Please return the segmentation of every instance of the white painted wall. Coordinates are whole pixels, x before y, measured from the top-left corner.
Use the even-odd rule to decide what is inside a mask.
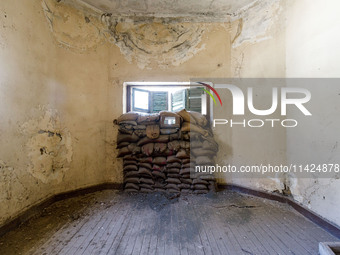
[[[336,0],[316,0],[312,1],[302,0],[297,1],[287,0],[286,45],[286,77],[321,78],[340,77],[340,17],[339,13],[340,7],[340,2]],[[308,106],[314,116],[307,118],[302,118],[298,112],[289,112],[289,117],[299,119],[299,127],[287,130],[287,163],[340,163],[340,155],[338,147],[340,140],[340,120],[339,116],[340,102],[340,85],[335,81],[330,85],[325,85],[325,81],[319,80],[303,85],[312,92],[312,99]],[[315,212],[340,226],[340,180],[334,178],[330,179],[322,178],[315,179],[309,178],[296,178],[292,183],[291,189],[295,199]],[[287,86],[293,86],[289,80]]]

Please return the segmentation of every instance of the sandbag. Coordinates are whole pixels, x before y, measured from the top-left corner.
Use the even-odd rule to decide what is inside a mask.
[[[118,149],[125,147],[126,147],[131,143],[127,142],[123,142],[119,144],[115,147]]]
[[[130,188],[138,190],[139,189],[139,185],[138,185],[134,183],[126,183],[125,188],[125,189],[129,189]]]
[[[190,168],[182,168],[179,173],[182,175],[193,173],[194,173],[194,169]]]
[[[129,171],[125,173],[125,178],[134,177],[139,177],[139,175],[138,171]]]
[[[191,111],[189,112],[191,119],[191,123],[193,118],[194,119],[197,125],[204,127],[207,126],[208,122],[205,116],[197,112]]]
[[[170,142],[169,141],[168,146],[169,150],[176,151],[180,150],[181,146],[179,141],[177,140],[175,140]]]
[[[167,168],[166,171],[168,173],[179,174],[180,173],[180,169],[178,168]]]
[[[216,156],[217,153],[215,151],[207,150],[206,150],[202,148],[196,148],[191,150],[192,154],[197,157],[202,156],[209,156],[211,158],[212,156]],[[197,158],[196,160],[196,164],[198,164],[197,162]]]
[[[136,135],[133,133],[132,135],[126,134],[121,134],[119,133],[117,137],[117,144],[119,144],[123,142],[135,143],[135,142],[139,141],[140,138]]]
[[[141,175],[148,176],[152,177],[152,174],[150,170],[146,168],[142,167],[140,167],[138,171],[138,174]]]
[[[179,179],[175,178],[167,178],[166,181],[168,183],[180,184],[181,182]]]
[[[123,121],[133,121],[137,120],[137,119],[139,115],[138,113],[132,112],[128,112],[130,113],[126,113],[122,115],[117,119],[117,123],[119,124]]]
[[[145,155],[149,156],[153,154],[154,148],[154,143],[150,143],[143,145],[141,148],[141,152]]]
[[[191,185],[190,184],[186,184],[182,183],[177,186],[181,189],[190,189]]]
[[[133,120],[129,121],[125,120],[127,121],[122,121],[118,124],[121,126],[125,126],[126,129],[127,127],[128,126],[136,126],[137,124],[137,122],[135,121],[131,121]],[[130,129],[129,127],[128,129]],[[131,128],[132,130],[132,127]]]
[[[153,191],[152,189],[146,188],[142,188],[141,187],[140,192],[145,193],[149,193]]]
[[[160,188],[164,189],[166,184],[158,182],[155,182],[154,187],[155,188]]]
[[[124,159],[123,164],[124,167],[130,165],[137,165],[137,160],[125,160]]]
[[[142,130],[146,132],[146,125],[136,125],[138,126],[134,126],[133,128],[135,131],[138,130]]]
[[[147,137],[151,139],[155,139],[159,137],[160,133],[160,130],[159,125],[148,125],[146,129],[146,133]]]
[[[207,190],[207,186],[202,184],[195,184],[194,187],[195,190]]]
[[[187,184],[192,184],[192,179],[186,178],[180,178],[181,182]]]
[[[178,179],[182,177],[182,175],[173,173],[169,173],[168,172],[167,177],[172,178],[177,178]]]
[[[169,136],[167,135],[161,135],[156,139],[151,139],[147,137],[145,137],[139,140],[137,143],[138,146],[141,146],[148,143],[167,143],[169,139]]]
[[[144,188],[149,190],[153,190],[153,186],[149,184],[143,183],[139,184],[139,185],[141,189]]]
[[[175,112],[183,118],[185,124],[185,122],[192,122],[190,123],[196,124],[196,123],[195,119],[191,117],[190,113],[184,109],[180,110],[182,111]]]
[[[137,136],[141,138],[146,137],[146,130],[134,130],[134,132]]]
[[[196,159],[196,165],[212,165],[212,158],[208,156],[202,155],[204,156],[198,156]]]
[[[165,165],[166,163],[166,158],[164,157],[155,157],[153,160],[153,164],[161,165]]]
[[[169,190],[170,189],[172,189],[178,191],[180,190],[178,186],[176,184],[170,183],[166,185],[165,188]]]
[[[181,168],[181,164],[177,162],[173,162],[175,163],[167,163],[166,167],[169,168]]]
[[[140,178],[139,182],[140,180],[140,183],[144,183],[152,185],[154,184],[154,181],[152,179],[146,178]]]
[[[122,147],[124,148],[119,149],[117,157],[120,158],[118,157],[122,157],[128,154],[131,154],[131,151],[126,147]]]
[[[143,158],[139,158],[139,162],[142,163],[152,163],[153,162],[153,158],[151,157],[141,157]]]
[[[137,171],[138,169],[137,165],[128,165],[124,166],[123,170],[124,172],[133,171]]]
[[[165,129],[161,128],[160,130],[160,134],[170,135],[171,134],[176,134],[178,131],[179,130],[174,128],[170,129],[170,128]]]
[[[176,157],[180,159],[189,158],[190,158],[190,155],[183,149],[181,149],[178,153],[177,151]]]
[[[207,194],[208,192],[207,188],[206,190],[194,190],[193,193],[196,194]]]
[[[131,193],[131,192],[135,193],[139,191],[139,190],[131,188],[125,188],[124,191],[127,192]]]
[[[154,123],[160,120],[158,119],[160,118],[159,114],[149,114],[141,115],[143,114],[139,115],[137,119],[137,123],[140,124],[146,125],[150,123]]]
[[[151,163],[139,163],[139,166],[142,167],[149,169],[152,169],[152,167]]]
[[[197,178],[193,180],[192,184],[195,184],[193,185],[198,184],[209,185],[209,181],[208,183],[207,181]]]
[[[133,183],[138,184],[139,182],[139,178],[135,177],[128,177],[130,178],[125,178],[124,182],[127,183]]]
[[[119,126],[118,130],[120,133],[132,135],[133,131],[134,132],[132,128],[132,126],[126,126],[120,125],[122,126]]]
[[[174,162],[181,163],[182,162],[181,159],[180,159],[175,156],[168,156],[167,159],[167,163],[176,163]]]
[[[152,175],[158,178],[166,179],[166,178],[165,174],[159,171],[154,171],[153,170]]]
[[[209,134],[210,133],[206,130],[202,128],[201,127],[194,124],[188,122],[184,122],[181,128],[181,132],[196,132],[204,136],[208,136]]]
[[[154,148],[154,153],[159,154],[165,152],[165,151],[167,148],[167,144],[165,143],[155,143]]]

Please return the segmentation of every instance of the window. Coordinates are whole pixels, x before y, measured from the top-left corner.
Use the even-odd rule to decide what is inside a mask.
[[[183,109],[199,112],[205,115],[207,114],[207,103],[208,99],[204,91],[201,86],[189,86],[189,84],[172,84],[150,83],[146,83],[130,83],[126,84],[126,112],[133,111],[147,113],[156,113],[162,111],[171,111],[175,112]],[[170,118],[168,122],[171,122]]]

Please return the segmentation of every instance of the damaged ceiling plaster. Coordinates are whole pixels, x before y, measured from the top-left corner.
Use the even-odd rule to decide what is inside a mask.
[[[153,63],[162,68],[178,65],[188,60],[204,48],[205,46],[202,42],[202,36],[208,29],[208,23],[226,23],[238,20],[238,29],[232,40],[232,47],[237,47],[245,42],[254,43],[271,38],[266,33],[275,21],[281,9],[280,0],[214,0],[210,1],[202,0],[179,1],[157,0],[146,0],[142,1],[128,0],[43,0],[42,4],[45,15],[56,40],[61,46],[79,52],[85,51],[94,48],[105,40],[115,44],[119,47],[121,52],[130,63],[134,62],[142,69],[149,66]]]

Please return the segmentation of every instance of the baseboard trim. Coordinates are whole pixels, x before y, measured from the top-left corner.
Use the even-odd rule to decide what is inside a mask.
[[[263,198],[289,204],[289,205],[301,214],[316,224],[321,227],[334,236],[340,239],[340,228],[334,224],[325,219],[321,216],[315,213],[301,205],[291,198],[277,193],[271,193],[263,191],[260,191],[241,186],[230,184],[218,184],[218,190],[230,190]]]
[[[98,191],[106,190],[110,189],[117,190],[123,190],[123,184],[113,183],[104,183],[74,190],[61,193],[54,195],[31,207],[26,210],[17,216],[1,226],[0,227],[0,236],[2,236],[8,232],[18,227],[25,222],[35,217],[38,217],[42,213],[45,208],[54,203],[65,199],[74,197],[91,193]]]

